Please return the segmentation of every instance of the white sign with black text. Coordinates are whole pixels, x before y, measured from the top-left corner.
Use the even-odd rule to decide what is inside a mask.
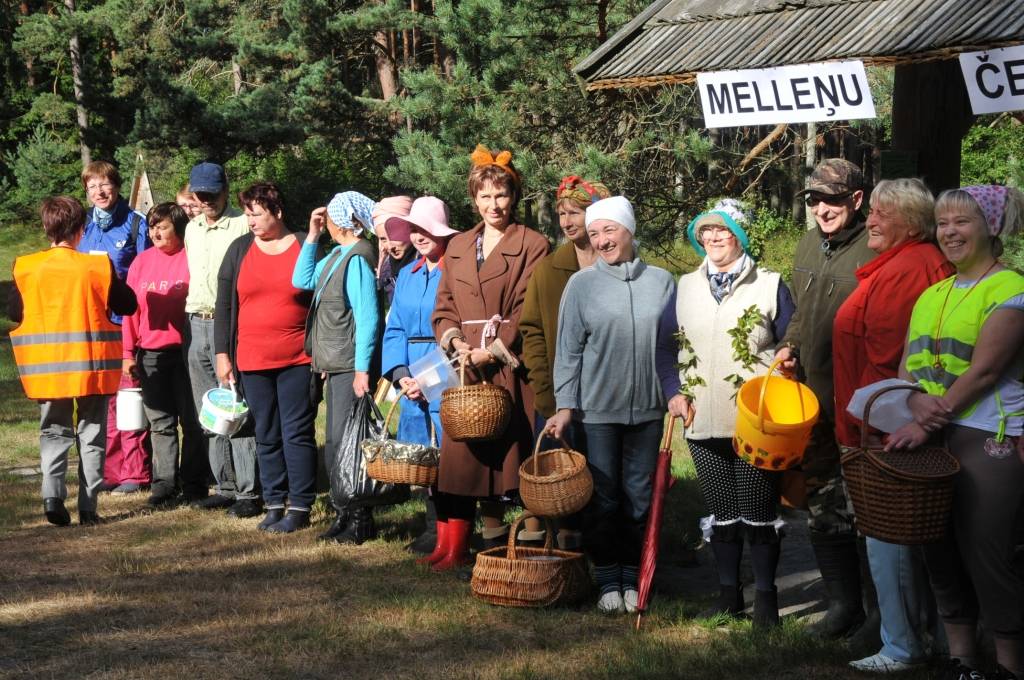
[[[1024,45],[978,52],[962,53],[958,56],[974,114],[997,113],[1007,111],[1024,110]]]
[[[874,118],[876,114],[863,63],[858,60],[797,65],[771,68],[699,73],[697,79],[706,127],[711,128]]]

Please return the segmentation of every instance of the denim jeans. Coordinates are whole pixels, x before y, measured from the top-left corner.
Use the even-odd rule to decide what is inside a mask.
[[[308,364],[276,369],[241,372],[241,378],[254,422],[256,446],[264,502],[267,508],[284,508],[286,498],[290,509],[310,511],[315,498],[316,452],[314,425],[316,410],[310,398],[310,381],[312,377]]]
[[[254,500],[258,498],[255,441],[252,436],[238,435],[229,438],[203,431],[208,441],[209,465],[217,484],[217,493],[230,498]],[[215,369],[214,332],[214,321],[191,316],[186,327],[185,350],[194,403],[197,413],[201,409],[203,395],[209,390],[218,386]],[[246,426],[242,431],[248,431]]]
[[[140,349],[137,355],[137,365],[145,412],[150,424],[150,434],[153,451],[152,464],[152,490],[154,494],[172,494],[180,488],[189,498],[206,496],[209,471],[205,436],[198,424],[183,353],[179,346],[167,349],[153,350]],[[182,433],[180,445],[180,468],[178,427],[180,423]]]
[[[633,425],[617,424],[583,424],[587,445],[588,466],[593,476],[594,487],[593,496],[584,511],[584,545],[596,567],[617,564],[638,565],[651,498],[652,477],[656,464],[663,422],[659,419]]]
[[[927,613],[931,596],[923,561],[923,556],[917,547],[887,543],[868,536],[866,543],[872,578],[876,586],[881,622],[882,653],[890,658],[906,663],[917,663],[927,660],[929,653],[928,646],[922,635],[928,628]]]

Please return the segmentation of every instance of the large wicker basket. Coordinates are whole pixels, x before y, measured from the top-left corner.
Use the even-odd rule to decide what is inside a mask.
[[[552,530],[548,523],[544,548],[518,547],[515,543],[520,523],[533,514],[527,511],[516,520],[510,530],[507,547],[492,548],[478,553],[472,574],[471,587],[474,596],[490,604],[512,607],[540,607],[577,602],[587,595],[590,585],[582,553],[551,549]]]
[[[960,469],[959,462],[942,447],[924,446],[911,451],[886,453],[867,446],[869,415],[874,400],[883,393],[899,389],[923,390],[914,386],[899,385],[877,391],[867,402],[861,427],[862,437],[860,448],[848,450],[841,459],[846,486],[854,506],[857,527],[864,535],[891,543],[907,545],[924,544],[939,541],[946,532],[953,502],[953,479]]]
[[[538,452],[543,436],[538,436],[532,457],[521,464],[519,472],[520,483],[519,494],[527,510],[538,516],[551,517],[561,517],[573,514],[583,509],[590,500],[593,490],[593,480],[585,458],[582,454],[571,449],[562,441],[563,448]]]
[[[461,386],[443,390],[440,408],[440,417],[443,429],[452,440],[460,442],[493,440],[502,436],[509,423],[512,406],[511,396],[506,388],[483,381],[479,384],[465,385],[465,361],[460,369]]]
[[[365,461],[367,475],[374,479],[387,483],[404,484],[429,487],[437,483],[439,454],[436,434],[431,420],[431,430],[432,446],[403,443],[390,439],[390,426],[393,416],[400,410],[397,400],[387,414],[381,440],[364,440],[361,445]],[[404,388],[399,396],[406,394]]]

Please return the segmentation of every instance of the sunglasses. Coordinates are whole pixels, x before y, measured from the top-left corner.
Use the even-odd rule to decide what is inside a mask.
[[[810,208],[816,207],[820,202],[830,206],[836,206],[840,205],[852,196],[854,192],[843,192],[843,193],[831,195],[823,194],[809,194],[805,200],[805,205]]]

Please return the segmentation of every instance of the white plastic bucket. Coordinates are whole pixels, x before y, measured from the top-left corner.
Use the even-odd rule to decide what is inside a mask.
[[[141,388],[120,388],[116,396],[116,426],[119,431],[140,431],[148,428],[148,422],[144,410]]]
[[[409,369],[412,376],[417,382],[427,401],[432,402],[439,401],[444,390],[451,387],[460,385],[458,373],[452,368],[452,361],[441,349],[437,348],[410,364]]]
[[[233,382],[228,390],[220,387],[209,390],[204,394],[198,420],[203,429],[218,435],[229,436],[237,432],[245,422],[249,410],[245,401],[239,399]]]

